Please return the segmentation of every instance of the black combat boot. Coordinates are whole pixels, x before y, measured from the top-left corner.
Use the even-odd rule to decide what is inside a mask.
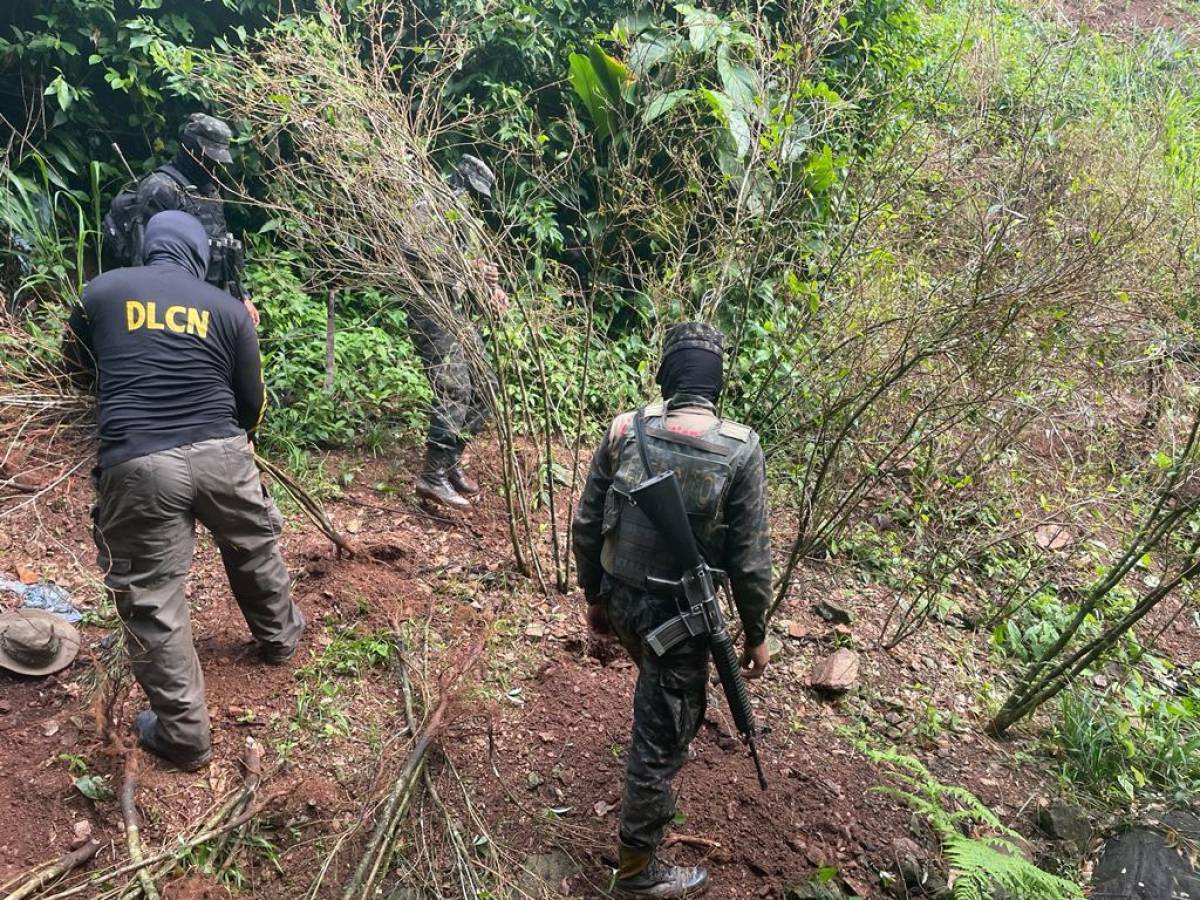
[[[653,850],[640,850],[620,845],[620,867],[615,885],[616,896],[631,898],[685,898],[698,896],[706,889],[709,877],[706,869],[695,867],[681,867],[664,864],[658,861]]]
[[[135,718],[133,729],[142,748],[151,753],[170,762],[180,769],[189,772],[195,771],[207,765],[211,759],[211,747],[198,751],[172,747],[164,742],[159,732],[157,715],[151,710],[142,710]]]
[[[422,500],[460,510],[470,508],[470,502],[458,492],[449,479],[449,473],[457,464],[458,451],[432,445],[427,445],[424,469],[415,484],[415,492]]]

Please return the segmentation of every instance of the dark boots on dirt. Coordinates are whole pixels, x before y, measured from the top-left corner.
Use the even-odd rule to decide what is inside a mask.
[[[621,845],[620,850],[620,867],[614,888],[616,896],[628,898],[685,898],[698,896],[706,889],[709,877],[706,869],[695,867],[682,867],[664,864],[657,859],[653,850],[639,850]]]
[[[478,494],[480,490],[478,482],[469,475],[459,460],[447,473],[448,480],[461,496],[472,497]]]
[[[159,731],[157,715],[151,710],[142,710],[135,718],[133,728],[141,748],[171,763],[181,770],[190,772],[203,768],[211,761],[211,747],[198,751],[170,746],[164,742]]]
[[[458,467],[459,450],[434,446],[427,447],[424,467],[415,484],[415,492],[420,499],[430,503],[454,509],[463,510],[470,507],[470,503],[456,488],[450,479],[451,472]]]

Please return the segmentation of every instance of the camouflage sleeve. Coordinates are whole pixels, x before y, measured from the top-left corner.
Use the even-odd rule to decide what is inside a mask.
[[[747,646],[760,644],[766,637],[765,615],[772,598],[772,579],[769,522],[766,492],[765,458],[755,436],[755,445],[735,476],[727,498],[726,517],[728,529],[723,563],[729,576],[735,604],[744,626]]]
[[[573,523],[572,539],[579,583],[589,601],[599,596],[603,574],[601,559],[603,543],[603,523],[605,500],[612,481],[610,445],[610,437],[608,432],[593,455],[588,476],[577,507]]]

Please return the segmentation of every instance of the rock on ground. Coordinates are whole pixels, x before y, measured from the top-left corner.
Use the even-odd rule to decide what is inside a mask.
[[[860,666],[858,654],[850,649],[842,648],[822,659],[814,667],[810,676],[810,684],[815,689],[831,693],[843,693],[850,690],[856,685],[859,675]]]
[[[1187,858],[1177,845],[1179,841],[1163,832],[1177,832],[1191,838],[1200,833],[1200,819],[1188,812],[1167,815],[1162,822],[1135,827],[1115,836],[1107,842],[1093,877],[1092,900],[1174,900],[1185,897],[1200,898],[1200,880]]]

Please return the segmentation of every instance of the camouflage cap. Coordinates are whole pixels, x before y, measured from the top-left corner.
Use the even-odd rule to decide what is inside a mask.
[[[201,113],[194,113],[189,116],[182,129],[180,137],[185,145],[197,148],[205,157],[220,163],[228,163],[233,160],[229,149],[232,136],[231,128],[220,119]]]
[[[719,356],[723,354],[723,334],[716,328],[704,322],[687,322],[677,324],[668,328],[663,341],[662,356],[663,360],[676,351],[691,348],[707,350]]]
[[[496,181],[495,175],[480,158],[464,153],[455,169],[455,175],[461,187],[468,187],[481,194],[489,197]]]

